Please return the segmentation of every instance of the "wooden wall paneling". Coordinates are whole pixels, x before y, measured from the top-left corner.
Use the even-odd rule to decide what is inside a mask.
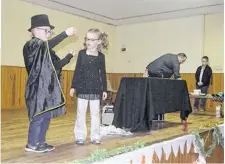
[[[1,108],[2,108],[6,109],[7,107],[6,103],[6,99],[7,85],[6,87],[7,82],[6,81],[7,79],[6,72],[7,74],[6,69],[5,67],[1,67]]]
[[[143,73],[137,73],[136,72],[135,77],[143,77]]]
[[[25,92],[26,84],[28,77],[28,75],[26,69],[22,68],[19,68],[20,72],[19,70],[20,74],[20,88],[18,88],[20,91],[20,103],[19,108],[22,109],[26,109],[25,96]]]
[[[193,91],[196,87],[195,82],[195,78],[194,74],[184,73],[182,74],[181,75],[182,79],[186,80],[187,84],[187,85],[189,92]]]
[[[213,76],[213,86],[210,86],[209,89],[208,93],[212,94],[221,91],[223,92],[224,90],[224,74],[222,73],[214,73]],[[185,73],[181,74],[182,78],[187,81],[188,88],[189,92],[194,92],[192,91],[196,88],[195,79],[195,74],[193,73]],[[215,102],[209,99],[208,99],[206,104],[206,108],[213,111],[215,110],[216,106],[217,105],[220,103],[216,102]],[[193,102],[195,100],[192,100],[192,104]]]
[[[224,91],[224,74],[222,73],[214,73],[213,76],[213,84],[214,85],[210,86],[209,91],[209,93],[214,94],[216,94],[218,92]],[[216,106],[221,103],[217,102],[215,102],[211,100],[207,100],[207,105],[206,107],[212,110],[215,110]]]
[[[115,73],[117,74],[112,74],[112,78],[114,79],[113,82],[114,80],[113,89],[114,87],[118,89],[119,89],[120,83],[122,78],[125,77],[129,77],[126,73],[120,74],[122,73]]]
[[[2,87],[4,88],[2,91],[2,108],[11,109],[18,109],[19,105],[19,102],[21,98],[20,95],[20,71],[18,67],[4,67],[2,71]]]
[[[120,79],[120,74],[116,73],[108,73],[108,75],[109,79],[108,79],[111,83],[112,88],[117,90],[118,89],[121,78]]]
[[[18,106],[20,106],[21,98],[20,93],[21,87],[20,89],[21,78],[20,73],[20,69],[13,69],[13,76],[10,77],[13,78],[14,82],[13,80],[13,89],[12,87],[13,95],[12,93],[13,101],[16,103],[13,103],[13,109],[18,109]],[[23,98],[22,99],[23,101]]]
[[[1,67],[2,78],[1,82],[2,92],[1,91],[2,96],[1,100],[3,109],[17,109],[22,108],[22,109],[26,108],[24,94],[25,96],[25,86],[27,78],[27,73],[25,68],[24,67],[2,66]],[[76,99],[76,97],[72,98],[70,97],[69,93],[72,81],[73,71],[64,70],[62,74],[63,74],[62,87],[67,100],[67,105],[70,105],[75,103]],[[141,77],[144,75],[141,73],[107,73],[107,79],[110,80],[113,89],[117,90],[119,88],[120,82],[123,77]],[[213,86],[209,88],[209,93],[216,93],[220,91],[224,91],[224,74],[222,73],[214,73],[213,76]],[[195,78],[194,73],[182,73],[181,75],[183,79],[187,81],[187,84],[189,92],[192,92],[195,88]],[[207,100],[207,109],[213,110],[214,111],[217,104],[220,104],[215,102],[211,100]]]
[[[219,82],[220,83],[221,91],[224,91],[224,73],[219,73],[221,74],[217,74],[221,77]]]
[[[109,81],[111,82],[112,88],[118,90],[120,83],[121,79],[124,77],[135,77],[135,73],[108,73],[107,76]]]
[[[67,71],[67,78],[63,80],[65,80],[65,84],[66,92],[67,105],[70,105],[75,104],[76,100],[76,96],[75,94],[73,98],[71,97],[70,96],[70,92],[72,81],[73,76],[74,72],[75,71]]]
[[[68,71],[62,71],[62,75],[61,84],[62,89],[65,96],[66,97],[67,97],[67,77]],[[66,99],[67,99],[68,98],[66,98]]]
[[[217,92],[221,92],[222,91],[223,93],[224,89],[224,74],[220,73],[217,73],[213,74],[213,86],[211,86],[210,91],[212,93],[216,94]]]

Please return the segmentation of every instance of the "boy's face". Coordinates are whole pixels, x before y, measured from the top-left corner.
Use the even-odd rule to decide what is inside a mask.
[[[207,66],[208,64],[208,60],[204,58],[202,58],[202,66]]]
[[[36,37],[43,39],[41,40],[47,41],[51,36],[52,32],[50,27],[48,26],[43,26],[41,27],[37,27],[33,30],[35,31],[33,32],[35,36],[38,36]]]

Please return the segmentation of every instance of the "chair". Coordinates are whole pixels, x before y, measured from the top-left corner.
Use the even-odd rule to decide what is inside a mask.
[[[108,95],[106,100],[102,101],[101,105],[102,115],[101,120],[101,124],[106,125],[111,125],[113,120],[114,115],[113,111],[113,107],[115,102],[115,98],[117,91],[113,89],[109,80],[107,80],[107,93]]]
[[[106,103],[112,105],[115,103],[116,93],[117,95],[117,90],[115,90],[113,89],[109,80],[107,80],[107,91],[108,97],[107,95]]]

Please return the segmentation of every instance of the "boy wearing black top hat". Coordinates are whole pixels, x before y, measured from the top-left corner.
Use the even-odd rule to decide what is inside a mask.
[[[74,27],[69,28],[57,36],[52,39],[48,41],[48,39],[51,35],[51,30],[54,29],[54,26],[50,25],[49,20],[47,15],[41,14],[43,15],[36,15],[31,18],[31,28],[27,30],[32,33],[33,37],[24,45],[23,52],[24,60],[27,72],[28,72],[28,79],[26,84],[25,97],[26,104],[29,118],[30,122],[28,136],[28,142],[26,146],[25,150],[31,152],[37,152],[39,153],[51,151],[55,149],[55,147],[47,144],[45,140],[46,133],[50,123],[50,119],[58,117],[64,115],[66,111],[65,108],[65,97],[62,90],[61,85],[61,75],[62,67],[69,63],[73,56],[74,56],[74,52],[72,51],[62,60],[58,57],[52,49],[63,40],[67,37],[75,35],[76,31]]]

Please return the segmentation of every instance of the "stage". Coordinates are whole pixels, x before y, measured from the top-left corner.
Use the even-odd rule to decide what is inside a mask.
[[[52,145],[56,146],[55,151],[48,153],[41,154],[31,153],[24,152],[24,148],[26,144],[27,138],[28,121],[27,114],[25,109],[11,110],[2,110],[2,141],[1,145],[2,147],[1,154],[2,162],[7,163],[62,163],[69,162],[89,156],[94,150],[99,149],[114,149],[121,146],[126,145],[133,145],[137,141],[142,141],[149,144],[160,142],[166,140],[172,139],[180,136],[188,134],[188,132],[182,132],[182,125],[180,119],[180,112],[176,113],[166,114],[164,123],[154,122],[152,130],[150,133],[137,133],[131,136],[123,136],[103,137],[102,144],[98,146],[90,144],[90,140],[83,146],[79,146],[75,144],[73,131],[74,129],[74,123],[76,114],[75,110],[75,106],[71,106],[67,107],[68,111],[66,116],[56,119],[52,120],[47,136],[47,142]],[[189,132],[194,130],[198,130],[199,132],[204,131],[203,127],[209,124],[214,124],[219,122],[223,124],[223,119],[215,118],[215,112],[211,113],[207,112],[195,112],[189,115],[188,122],[188,128]],[[88,132],[90,129],[90,117],[89,112],[87,116],[87,120]]]

